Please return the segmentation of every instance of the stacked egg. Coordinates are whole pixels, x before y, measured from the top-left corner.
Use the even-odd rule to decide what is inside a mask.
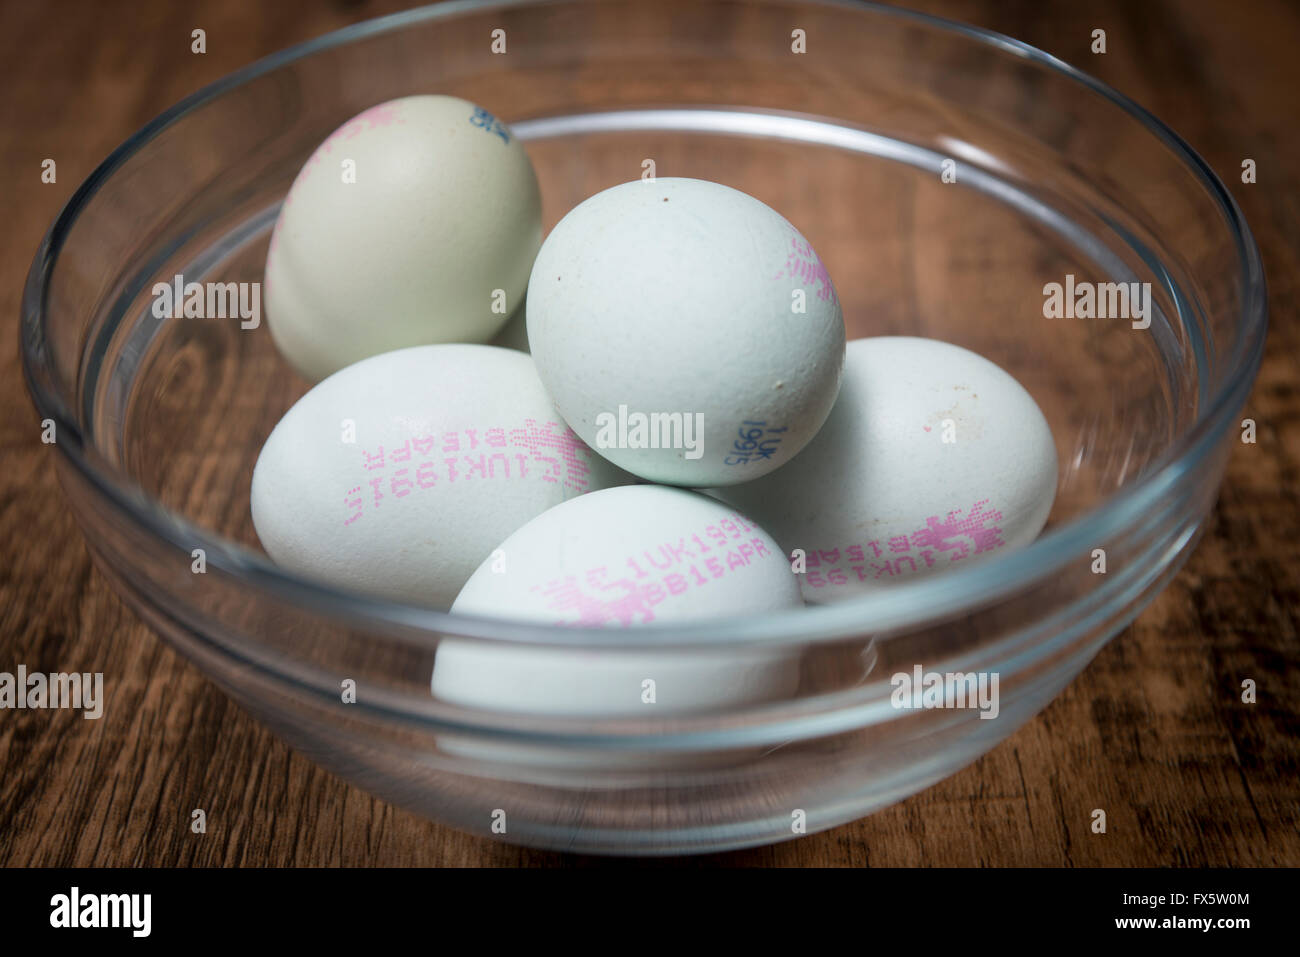
[[[438,648],[433,694],[467,706],[541,713],[626,716],[652,703],[673,713],[763,701],[792,692],[798,660],[777,652],[619,653],[627,629],[641,625],[762,615],[856,596],[975,562],[1032,541],[1046,522],[1056,490],[1056,451],[1046,420],[1026,390],[993,363],[957,346],[921,338],[881,337],[848,342],[835,286],[809,241],[777,212],[747,194],[717,183],[681,178],[638,179],[595,194],[566,214],[542,243],[540,188],[526,153],[510,129],[483,108],[448,96],[412,96],[373,107],[332,133],[298,174],[275,225],[265,273],[270,334],[287,362],[317,384],[286,413],[265,443],[252,476],[251,509],[259,538],[275,563],[339,588],[465,614],[593,628],[605,640],[572,650],[447,639]]]

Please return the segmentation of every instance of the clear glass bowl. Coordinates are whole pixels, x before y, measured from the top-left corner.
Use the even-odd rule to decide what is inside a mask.
[[[41,245],[27,283],[21,337],[28,382],[41,416],[56,423],[60,481],[102,571],[141,616],[293,746],[368,791],[469,832],[555,849],[638,854],[701,852],[770,842],[848,822],[931,784],[985,753],[1046,705],[1177,572],[1212,505],[1264,343],[1267,307],[1259,254],[1239,209],[1212,171],[1173,133],[1127,99],[1048,55],[1002,36],[889,8],[833,3],[750,2],[446,4],[363,24],[263,60],[181,102],[124,143],[78,190]],[[596,190],[638,177],[650,157],[660,174],[714,179],[754,194],[793,220],[822,254],[841,294],[850,334],[935,336],[977,350],[1013,373],[1034,395],[1054,429],[1062,472],[1046,534],[1027,549],[845,603],[777,615],[626,632],[606,655],[668,648],[675,655],[784,646],[801,654],[800,687],[789,699],[720,713],[589,721],[473,711],[432,699],[428,683],[439,639],[589,647],[607,634],[460,617],[329,590],[276,569],[259,548],[248,513],[251,466],[276,420],[307,387],[276,354],[265,324],[245,331],[236,320],[155,319],[151,288],[161,280],[259,282],[272,222],[297,169],[330,130],[368,105],[413,92],[447,92],[488,106],[524,137],[542,183],[547,225]],[[1151,282],[1155,317],[1144,331],[1123,320],[1043,318],[1043,285],[1066,278]],[[889,676],[919,664],[927,671],[997,673],[1001,712],[989,721],[974,710],[901,710],[891,706]],[[507,54],[490,52],[496,28],[506,30]],[[792,31],[805,30],[808,53],[792,53]],[[957,183],[943,183],[943,160],[956,160]],[[1096,548],[1106,549],[1107,573],[1093,573]],[[341,700],[345,680],[356,681],[356,703]]]

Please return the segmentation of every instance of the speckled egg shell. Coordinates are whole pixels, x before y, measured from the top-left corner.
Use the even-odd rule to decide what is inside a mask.
[[[449,344],[408,348],[363,360],[318,383],[286,413],[266,441],[255,466],[251,486],[252,518],[269,557],[286,568],[341,588],[446,609],[477,566],[506,536],[553,505],[624,480],[626,476],[588,449],[559,418],[527,355],[489,345]]]
[[[716,183],[681,177],[624,183],[593,196],[568,213],[547,238],[534,264],[528,292],[528,339],[540,373],[566,420],[594,449],[630,472],[657,483],[692,486],[733,484],[753,479],[789,461],[817,432],[834,403],[843,363],[844,329],[840,305],[829,276],[808,241],[778,213],[747,194]],[[638,434],[635,416],[678,416],[682,426],[664,418]]]
[[[787,554],[802,549],[808,566],[801,578],[805,598],[811,602],[834,601],[974,563],[1029,543],[1043,528],[1055,498],[1058,458],[1049,424],[1029,393],[1001,368],[973,352],[941,341],[907,337],[857,339],[848,344],[844,378],[837,404],[817,437],[789,465],[751,484],[714,490],[712,494],[742,509],[770,530]]]
[[[361,358],[413,345],[457,341],[486,342],[521,304],[525,286],[541,237],[540,192],[527,152],[506,126],[480,107],[450,96],[421,95],[378,104],[341,126],[314,152],[293,183],[274,228],[266,265],[264,292],[269,330],[282,355],[302,374],[314,382]]]

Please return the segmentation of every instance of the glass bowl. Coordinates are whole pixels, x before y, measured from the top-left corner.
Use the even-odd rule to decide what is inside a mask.
[[[1262,351],[1267,315],[1260,257],[1240,210],[1213,172],[1177,136],[1133,103],[1057,59],[1003,36],[890,8],[828,2],[448,3],[358,25],[260,61],[179,103],[118,148],[77,191],[40,246],[24,292],[21,350],[38,413],[55,426],[59,477],[101,571],[146,621],[291,745],[367,791],[463,830],[522,844],[582,852],[654,854],[714,851],[781,840],[843,824],[919,790],[975,760],[1043,708],[1179,570],[1211,508]],[[382,100],[418,92],[450,93],[489,107],[524,139],[540,176],[547,229],[584,197],[643,172],[713,179],[749,192],[785,214],[821,252],[841,296],[850,335],[929,335],[979,351],[1018,377],[1053,426],[1061,467],[1056,501],[1045,534],[1028,548],[842,603],[682,627],[651,625],[618,636],[457,616],[336,591],[278,570],[260,549],[249,516],[249,479],[258,450],[281,414],[308,388],[276,354],[265,323],[155,317],[153,284],[172,280],[258,283],[278,206],[304,159],[343,120]],[[782,700],[706,712],[596,720],[476,711],[433,699],[428,682],[440,639],[683,656],[782,649],[800,657],[799,687]],[[1150,283],[1152,321],[1044,317],[1044,286],[1075,280]],[[895,707],[892,675],[983,672],[998,679],[998,711]],[[505,30],[506,53],[493,53],[493,30]]]

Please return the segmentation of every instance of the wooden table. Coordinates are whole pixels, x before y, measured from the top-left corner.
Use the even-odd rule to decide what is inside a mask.
[[[1263,251],[1273,305],[1269,353],[1245,413],[1258,422],[1258,443],[1235,448],[1218,508],[1204,540],[1183,573],[1045,712],[969,769],[869,819],[778,846],[685,863],[748,865],[1298,865],[1300,670],[1294,667],[1300,594],[1300,325],[1295,321],[1300,271],[1300,138],[1295,105],[1300,83],[1300,8],[1283,0],[1171,0],[1004,3],[994,0],[925,0],[921,8],[1017,36],[1093,73],[1147,107],[1181,133],[1223,177],[1242,204]],[[0,138],[6,213],[0,248],[0,672],[23,664],[47,670],[110,671],[115,677],[105,718],[89,722],[73,711],[0,711],[0,862],[9,865],[586,865],[598,861],[513,848],[451,831],[371,798],[291,752],[160,641],[123,606],[96,571],[56,487],[52,462],[20,373],[16,327],[21,286],[42,233],[74,188],[115,145],[172,102],[256,58],[338,27],[403,6],[393,1],[299,5],[216,0],[120,5],[84,0],[0,7]],[[1108,807],[1109,831],[1094,836],[1087,815],[1065,809]],[[1258,183],[1243,186],[1237,173],[1245,155],[1258,161]],[[208,834],[189,832],[189,808],[208,809]],[[1258,704],[1242,705],[1237,688],[1249,676],[1259,684]],[[190,30],[206,29],[208,53],[190,54]],[[1089,52],[1091,30],[1107,29],[1108,53]],[[41,161],[57,158],[57,183],[41,183]]]

